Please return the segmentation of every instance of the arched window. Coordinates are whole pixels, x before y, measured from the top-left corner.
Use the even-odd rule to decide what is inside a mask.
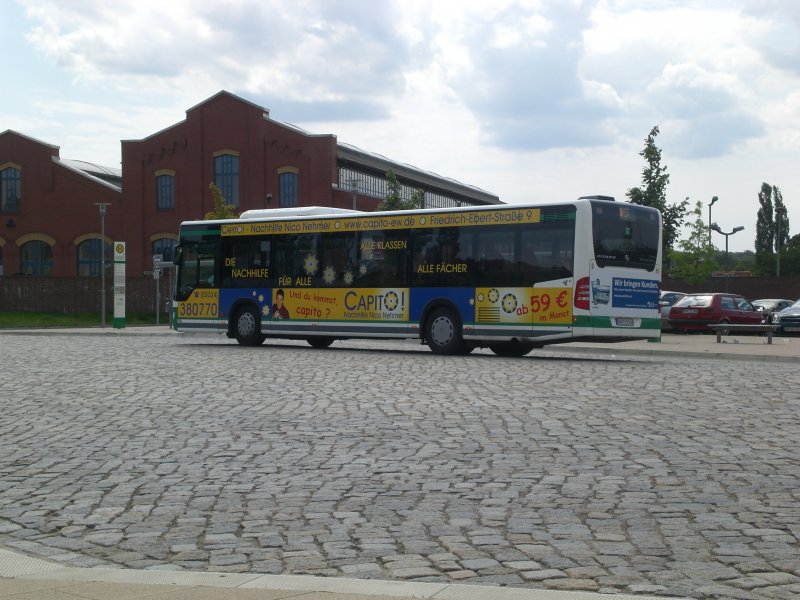
[[[239,206],[239,156],[233,153],[224,152],[219,154],[214,157],[214,183],[221,191],[226,203],[238,208]]]
[[[102,257],[103,259],[101,240],[97,238],[85,240],[79,244],[77,249],[78,265],[77,271],[78,276],[87,277],[99,277],[101,274]],[[113,258],[112,245],[106,242],[104,254],[106,269],[112,264]]]
[[[152,241],[152,255],[160,254],[164,263],[171,264],[173,260],[175,247],[177,246],[177,240],[168,238],[160,238]]]
[[[0,169],[0,212],[7,213],[16,213],[20,212],[21,202],[21,169],[10,165]]]
[[[298,179],[297,172],[293,170],[289,171],[279,172],[279,193],[280,207],[293,207],[297,206],[298,193],[297,188],[297,181]]]
[[[24,275],[41,276],[48,276],[52,275],[53,267],[53,256],[52,247],[46,242],[39,240],[35,240],[24,243],[20,248],[20,270]]]
[[[156,172],[157,196],[157,208],[160,210],[171,210],[175,208],[175,193],[174,172],[165,170]]]

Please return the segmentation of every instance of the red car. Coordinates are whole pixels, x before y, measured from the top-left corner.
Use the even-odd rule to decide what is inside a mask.
[[[756,309],[754,305],[742,296],[724,293],[687,294],[673,305],[669,313],[669,323],[674,331],[708,331],[707,326],[711,324],[761,324],[764,314]]]

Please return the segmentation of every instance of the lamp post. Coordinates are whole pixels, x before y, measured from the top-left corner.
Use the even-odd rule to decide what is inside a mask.
[[[352,209],[356,211],[357,184],[360,183],[360,180],[356,178],[347,179],[350,186],[352,195]]]
[[[720,227],[715,223],[711,224],[711,228],[718,233],[725,236],[725,262],[726,282],[728,275],[727,276],[728,268],[728,237],[740,231],[744,230],[744,226],[738,226],[733,228],[732,232],[726,232],[722,231]]]
[[[776,244],[777,248],[776,267],[776,276],[780,278],[780,262],[781,240],[781,222],[782,218],[786,213],[786,208],[782,206],[775,208],[776,220],[776,231],[777,237]]]
[[[713,196],[708,206],[709,221],[708,243],[710,247],[712,245],[711,236],[712,225],[711,214],[711,208],[718,200],[718,196]]]
[[[95,203],[99,208],[101,224],[101,326],[105,328],[106,322],[106,296],[105,273],[105,216],[107,211],[107,207],[111,203]]]

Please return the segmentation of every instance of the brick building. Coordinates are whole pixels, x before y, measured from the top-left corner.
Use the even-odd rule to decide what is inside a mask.
[[[202,218],[214,206],[209,184],[214,183],[238,210],[314,205],[374,210],[386,194],[386,171],[393,170],[407,195],[420,188],[425,192],[425,206],[438,207],[501,203],[494,194],[338,142],[334,134],[315,135],[271,119],[267,109],[224,91],[187,110],[185,120],[145,138],[121,141],[122,171],[60,158],[59,148],[10,130],[0,134],[0,275],[21,274],[48,277],[99,276],[102,255],[101,234],[105,234],[107,264],[111,259],[111,241],[127,241],[127,277],[140,277],[152,268],[152,254],[162,254],[167,262],[171,259],[180,221]],[[100,218],[100,205],[107,205],[105,217]]]

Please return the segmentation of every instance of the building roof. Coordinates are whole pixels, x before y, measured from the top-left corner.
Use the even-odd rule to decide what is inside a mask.
[[[497,196],[478,187],[460,182],[454,179],[436,174],[405,163],[395,162],[379,154],[366,151],[349,144],[337,142],[337,160],[344,163],[350,163],[354,165],[374,172],[383,177],[387,171],[392,170],[399,179],[413,180],[414,185],[423,185],[430,191],[437,191],[449,195],[453,195],[473,199],[478,199],[487,204],[503,204]]]
[[[122,188],[122,174],[121,169],[116,169],[78,160],[66,159],[62,159],[58,157],[53,157],[54,162],[60,164],[69,169],[106,186],[110,187],[119,192]]]

